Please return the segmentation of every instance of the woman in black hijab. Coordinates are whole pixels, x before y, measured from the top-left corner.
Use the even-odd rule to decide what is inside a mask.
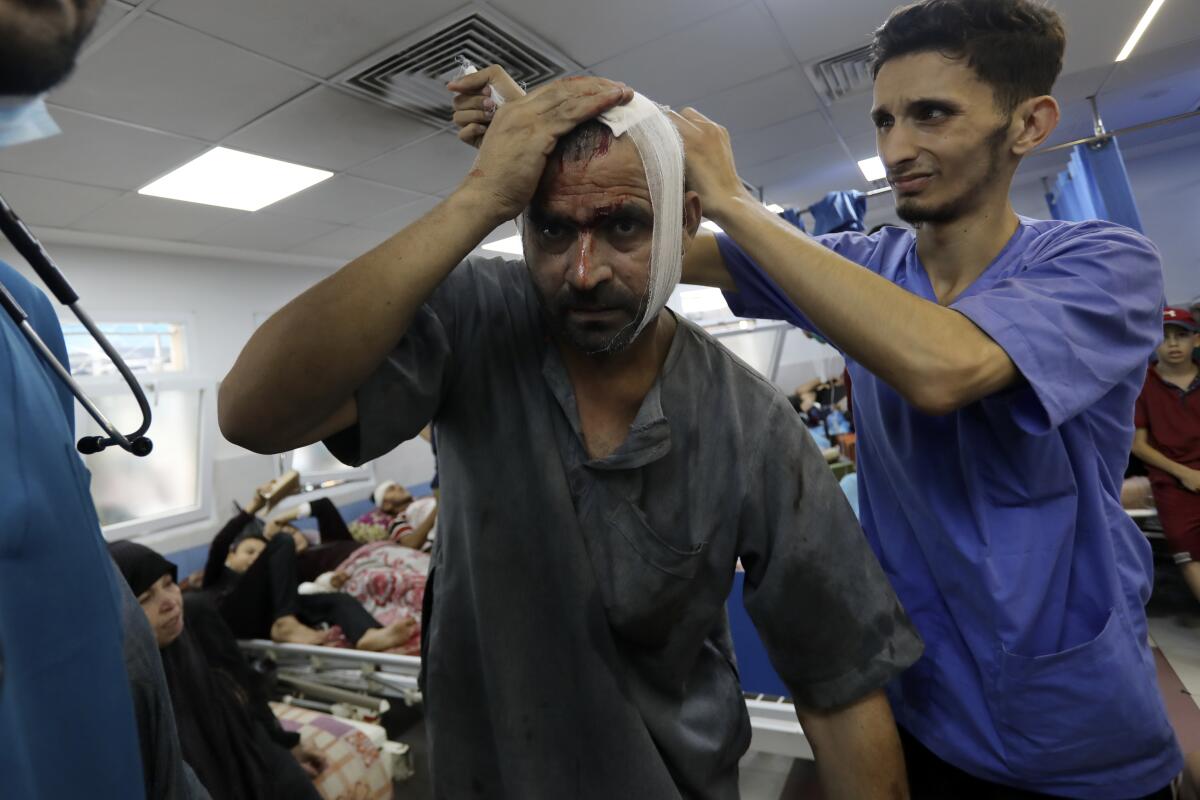
[[[147,616],[160,650],[184,757],[215,800],[258,800],[265,797],[286,800],[320,800],[311,780],[325,767],[321,756],[299,744],[299,735],[283,731],[269,708],[260,680],[244,661],[231,631],[208,597],[190,594],[185,600],[175,582],[176,567],[153,550],[129,541],[109,544],[110,552]]]

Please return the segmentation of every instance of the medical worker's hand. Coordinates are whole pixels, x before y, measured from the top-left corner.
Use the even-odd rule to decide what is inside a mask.
[[[743,184],[737,173],[728,130],[689,106],[680,112],[670,111],[669,115],[684,140],[688,186],[699,194],[704,215],[718,223],[731,204],[742,200],[753,199]]]
[[[580,124],[633,97],[633,90],[623,84],[596,77],[577,77],[560,80],[543,86],[523,97],[507,102],[494,113],[473,168],[457,191],[468,193],[497,224],[514,218],[524,211],[534,196],[547,162],[559,138]]]
[[[1182,486],[1189,491],[1196,493],[1200,493],[1200,471],[1192,469],[1187,469],[1179,476],[1179,480]]]
[[[458,139],[478,148],[498,106],[492,96],[497,93],[506,101],[523,97],[526,93],[500,65],[492,65],[471,74],[463,76],[449,83],[447,88],[456,94],[453,100],[453,121],[459,128]]]

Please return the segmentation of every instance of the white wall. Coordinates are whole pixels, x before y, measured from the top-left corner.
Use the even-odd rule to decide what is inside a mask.
[[[166,254],[55,243],[51,234],[44,243],[79,294],[82,306],[96,319],[157,321],[186,320],[189,330],[188,353],[191,373],[214,386],[228,371],[259,320],[332,271],[334,266],[293,265],[254,262],[250,256],[240,259],[181,253]],[[274,458],[251,453],[224,440],[217,431],[212,439],[214,515],[205,522],[155,534],[148,540],[164,552],[207,542],[230,511],[232,500],[246,501],[255,487],[275,476]],[[422,440],[407,443],[375,463],[376,475],[411,484],[428,482],[435,466],[428,445]],[[361,482],[329,493],[346,502],[365,497],[373,487]],[[38,282],[20,257],[6,246],[0,249],[0,257]],[[215,430],[215,419],[207,420]]]

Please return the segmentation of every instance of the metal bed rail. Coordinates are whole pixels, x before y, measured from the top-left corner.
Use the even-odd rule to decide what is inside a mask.
[[[379,706],[372,704],[379,695],[413,704],[420,700],[417,682],[421,662],[419,657],[379,653],[341,648],[277,643],[265,640],[244,640],[238,643],[246,654],[268,657],[276,663],[280,680],[297,690],[325,701],[358,705],[373,711]],[[752,727],[751,750],[802,759],[813,759],[812,749],[797,719],[793,704],[787,699],[747,693],[745,700]]]

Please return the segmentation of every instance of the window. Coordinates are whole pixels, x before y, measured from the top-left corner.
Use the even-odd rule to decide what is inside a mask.
[[[187,369],[187,358],[183,324],[163,322],[108,322],[96,324],[135,374],[181,373]],[[116,366],[80,322],[64,322],[62,326],[69,356],[72,374],[78,377],[116,375]]]
[[[739,320],[739,321],[722,325],[706,326],[706,330],[728,349],[767,379],[773,381],[778,368],[783,336],[789,331],[786,324],[753,320]]]
[[[149,435],[155,446],[147,457],[134,457],[115,446],[83,458],[92,475],[91,492],[101,525],[109,538],[122,538],[203,518],[206,513],[207,490],[201,468],[205,458],[211,390],[202,382],[177,379],[167,382],[143,384],[153,414]],[[135,398],[123,382],[106,382],[84,386],[98,408],[120,430],[127,433],[140,423],[140,414]],[[101,428],[80,405],[76,403],[76,423],[78,436],[103,434]]]
[[[115,446],[82,458],[92,475],[91,494],[106,539],[119,539],[162,530],[205,518],[211,505],[211,477],[204,468],[215,428],[215,383],[190,376],[188,322],[183,320],[134,321],[118,317],[95,322],[141,383],[151,408],[152,422],[148,435],[155,445],[152,453],[140,459]],[[82,325],[71,316],[61,321],[73,375],[101,412],[123,433],[137,428],[141,419],[136,400],[109,358]],[[103,435],[103,431],[78,402],[75,407],[77,436]]]

